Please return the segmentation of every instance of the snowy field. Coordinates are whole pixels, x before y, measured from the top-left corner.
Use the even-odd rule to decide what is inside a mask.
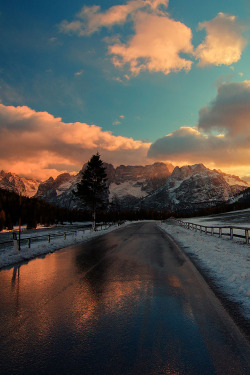
[[[170,220],[158,225],[169,234],[182,246],[183,250],[193,258],[202,268],[207,270],[209,275],[213,280],[219,289],[231,300],[240,304],[242,314],[245,318],[250,319],[250,245],[235,240],[231,240],[227,237],[220,238],[217,236],[212,236],[208,234],[197,232],[193,230],[189,230],[179,226],[174,220]],[[189,222],[205,225],[213,225],[216,223],[220,225],[241,225],[245,224],[242,218],[247,217],[250,213],[249,209],[244,212],[233,212],[226,215],[220,215],[220,219],[215,215],[214,217],[194,218],[188,219]],[[230,221],[230,217],[234,218],[233,222]],[[236,215],[239,215],[237,220]],[[225,223],[223,220],[225,217]],[[187,219],[183,219],[185,222]]]
[[[24,230],[21,235],[21,238],[31,238],[31,243],[29,249],[27,240],[22,240],[21,251],[16,250],[14,249],[13,240],[6,244],[6,246],[2,245],[0,251],[0,269],[4,267],[8,266],[46,254],[81,242],[87,241],[93,238],[120,228],[116,225],[108,226],[98,227],[98,231],[93,231],[90,227],[91,223],[77,224],[60,226],[27,231]],[[0,242],[9,241],[13,235],[12,231],[10,232],[0,232]],[[43,237],[35,239],[38,235]],[[122,226],[129,224],[125,222]],[[50,236],[50,243],[48,240],[48,236]],[[63,234],[66,233],[66,236]]]
[[[182,220],[187,222],[191,222],[196,224],[212,226],[227,226],[227,225],[231,226],[248,227],[250,228],[250,209],[244,209],[246,210],[234,211],[228,212],[216,215],[206,216],[202,217],[186,218],[188,219],[183,218]]]

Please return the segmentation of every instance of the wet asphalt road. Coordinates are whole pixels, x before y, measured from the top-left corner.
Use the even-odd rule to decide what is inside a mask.
[[[247,362],[249,358],[249,346],[197,271],[172,240],[153,223],[138,223],[108,234],[88,242],[47,255],[44,259],[35,259],[28,263],[0,272],[0,374],[112,374],[128,374],[135,375],[162,374],[177,375],[250,374]]]

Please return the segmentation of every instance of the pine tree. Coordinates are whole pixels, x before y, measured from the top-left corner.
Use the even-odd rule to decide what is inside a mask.
[[[77,185],[77,191],[74,192],[75,196],[81,199],[92,211],[92,215],[93,229],[96,230],[96,213],[97,209],[102,207],[108,200],[108,196],[107,175],[101,159],[100,160],[100,155],[97,151],[97,153],[91,157],[84,172],[83,173],[81,181]]]

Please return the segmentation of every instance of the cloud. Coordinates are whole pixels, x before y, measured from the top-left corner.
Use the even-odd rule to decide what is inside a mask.
[[[113,6],[102,12],[100,6],[84,6],[73,21],[70,22],[65,20],[60,24],[60,31],[65,33],[76,34],[80,36],[86,36],[91,35],[104,27],[109,28],[115,25],[121,25],[128,21],[133,21],[135,31],[135,35],[129,40],[127,44],[122,44],[117,35],[104,38],[109,45],[108,50],[109,54],[113,56],[112,61],[115,67],[121,68],[128,63],[132,75],[137,75],[140,71],[145,70],[152,72],[162,72],[166,74],[183,70],[189,71],[191,69],[192,61],[180,56],[180,53],[193,54],[193,47],[191,42],[192,36],[191,29],[180,22],[170,19],[166,12],[168,4],[168,0],[131,0],[125,4]],[[125,78],[129,80],[130,76],[125,74]],[[119,77],[116,81],[122,81]]]
[[[50,39],[49,37],[49,42],[51,42],[52,43],[57,41],[57,37],[51,37]]]
[[[217,168],[235,168],[245,166],[250,167],[250,80],[238,83],[224,83],[218,89],[217,95],[214,101],[200,110],[199,117],[198,127],[183,127],[155,141],[150,147],[148,153],[148,157],[160,160],[166,160],[181,164],[186,163],[198,163],[202,162]]]
[[[55,177],[60,171],[55,166],[62,165],[68,166],[67,170],[74,171],[78,171],[82,166],[91,156],[94,152],[99,151],[103,160],[115,164],[125,163],[132,164],[135,160],[139,163],[145,163],[147,151],[150,144],[130,138],[119,136],[115,136],[109,131],[103,131],[101,127],[78,122],[72,123],[64,123],[61,118],[57,118],[46,112],[37,112],[25,106],[19,107],[0,105],[0,169],[2,169],[31,177],[43,179],[47,178],[51,175]]]
[[[115,126],[121,124],[121,122],[117,120],[116,120],[111,124]]]
[[[207,34],[204,41],[194,50],[192,43],[192,30],[181,22],[171,19],[166,11],[170,0],[131,0],[121,5],[115,5],[102,12],[101,6],[84,6],[72,22],[64,20],[60,25],[60,31],[65,33],[76,34],[80,36],[89,36],[103,28],[111,28],[115,25],[122,25],[129,21],[134,29],[134,35],[124,43],[119,35],[112,35],[104,38],[108,46],[108,52],[112,57],[113,65],[117,68],[123,68],[126,64],[129,68],[130,74],[136,76],[142,71],[169,73],[183,70],[189,71],[193,63],[191,58],[195,57],[198,61],[198,66],[203,67],[207,65],[231,65],[239,60],[247,42],[242,33],[248,28],[239,22],[236,16],[227,14],[221,12],[212,20],[199,23],[198,30],[205,30]],[[126,79],[130,78],[129,74],[125,74]],[[189,58],[183,54],[191,56]]]
[[[245,175],[247,176],[242,176],[242,179],[247,182],[250,183],[250,175]]]
[[[78,76],[79,76],[83,74],[83,70],[82,70],[78,72],[77,72],[73,75]]]
[[[250,81],[245,81],[243,82],[234,82],[221,84],[218,88],[216,98],[209,105],[202,108],[199,113],[199,124],[198,122],[199,129],[208,133],[214,131],[224,132],[230,136],[234,136],[237,134],[250,135]]]
[[[166,7],[168,6],[168,0],[130,0],[126,4],[113,6],[106,10],[107,11],[102,12],[100,6],[84,6],[81,10],[76,16],[75,20],[71,22],[64,20],[60,25],[60,31],[66,33],[75,33],[81,36],[90,35],[100,30],[101,28],[106,27],[110,28],[111,27],[118,24],[123,24],[126,22],[129,15],[132,15],[140,9],[144,8],[153,11],[157,12],[159,8],[163,6]]]
[[[125,116],[123,115],[121,115],[119,116],[120,120],[116,120],[111,124],[115,126],[117,125],[120,125],[121,124],[121,120],[124,120],[125,118]]]
[[[151,8],[155,10],[159,8],[160,6],[164,6],[167,7],[169,2],[169,0],[146,0],[146,3],[150,5]]]
[[[209,136],[201,132],[195,127],[189,127],[181,127],[177,130],[155,141],[150,147],[148,154],[149,158],[156,158],[162,160],[167,160],[177,162],[182,162],[187,161],[193,163],[205,161],[211,161],[211,153],[216,149],[221,149],[224,145],[224,138],[220,136],[216,136],[212,135]]]
[[[173,20],[169,18],[143,12],[138,12],[134,21],[135,35],[125,44],[115,44],[109,47],[109,54],[114,55],[113,59],[113,63],[116,67],[120,68],[128,63],[130,70],[133,75],[138,75],[142,70],[147,70],[151,72],[162,72],[168,74],[173,71],[177,71],[184,70],[188,71],[191,69],[192,61],[180,56],[180,53],[187,53],[192,54],[193,48],[191,41],[192,37],[191,29],[180,22]]]
[[[199,23],[199,30],[205,29],[207,34],[205,40],[196,48],[195,53],[196,58],[199,59],[198,66],[215,65],[230,65],[240,60],[242,52],[246,45],[246,41],[242,35],[244,29],[235,16],[222,13],[219,13],[214,19],[205,22]]]

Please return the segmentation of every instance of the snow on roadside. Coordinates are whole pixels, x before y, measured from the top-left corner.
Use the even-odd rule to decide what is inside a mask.
[[[62,236],[56,238],[52,236],[50,244],[47,239],[42,240],[38,242],[31,244],[31,248],[28,248],[28,244],[22,246],[21,251],[16,253],[14,250],[14,246],[5,249],[0,252],[0,269],[4,267],[9,266],[27,260],[32,259],[38,256],[52,252],[79,243],[87,241],[93,238],[97,237],[115,230],[121,228],[114,225],[106,229],[95,231],[89,230],[78,230],[76,236],[73,232],[72,235],[67,235],[66,239]],[[131,223],[127,222],[122,225],[123,227]],[[60,233],[57,231],[53,232],[54,235]]]
[[[196,260],[203,268],[207,269],[218,287],[232,300],[240,304],[242,309],[242,314],[250,320],[250,246],[246,244],[234,242],[228,239],[220,238],[180,227],[175,221],[170,221],[159,225],[162,229],[173,237],[182,247],[187,254],[194,255]]]

